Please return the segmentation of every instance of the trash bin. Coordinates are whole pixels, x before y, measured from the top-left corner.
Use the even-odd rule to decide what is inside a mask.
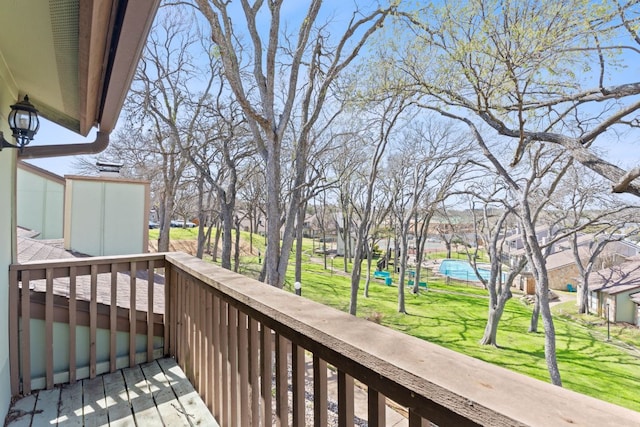
[[[392,278],[390,277],[386,277],[385,279],[385,283],[387,286],[391,286],[392,284]]]

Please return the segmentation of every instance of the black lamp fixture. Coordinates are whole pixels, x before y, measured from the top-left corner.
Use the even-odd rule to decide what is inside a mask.
[[[33,139],[39,128],[38,110],[30,103],[27,94],[24,99],[10,106],[11,110],[8,117],[9,126],[16,141],[16,144],[12,144],[4,139],[2,132],[0,132],[0,150],[3,148],[19,148],[21,151]]]

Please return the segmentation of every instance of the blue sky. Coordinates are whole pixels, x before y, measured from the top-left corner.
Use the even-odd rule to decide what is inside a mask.
[[[633,167],[640,161],[640,143],[635,132],[628,132],[618,136],[613,133],[609,133],[601,137],[596,146],[608,153],[605,157],[609,160],[623,167]],[[95,134],[95,130],[90,133],[87,138],[83,137],[45,120],[41,120],[41,127],[32,144],[55,144],[78,143],[93,141]],[[323,22],[328,18],[332,20],[333,24],[342,27],[351,16],[351,12],[358,2],[339,0],[331,0],[324,4],[318,22]],[[46,159],[30,160],[29,162],[62,176],[77,173],[74,169],[75,157],[59,157]],[[299,25],[299,21],[303,18],[308,7],[307,2],[290,2],[283,3],[283,18],[282,28],[291,31]],[[626,81],[633,81],[640,70],[640,64],[636,64],[632,61],[624,61],[633,66],[620,69],[616,76]],[[269,19],[265,15],[262,19]],[[237,25],[242,25],[240,20]],[[368,5],[363,7],[368,9]]]

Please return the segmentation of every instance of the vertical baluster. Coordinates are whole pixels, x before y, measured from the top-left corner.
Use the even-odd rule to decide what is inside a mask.
[[[292,343],[292,382],[293,426],[305,425],[305,352],[304,348]]]
[[[260,400],[259,374],[260,370],[260,349],[259,324],[257,320],[250,318],[249,321],[249,349],[250,353],[249,362],[250,388],[251,402],[250,406],[251,410],[250,415],[251,426],[258,427],[260,423],[260,412],[259,408]]]
[[[136,345],[137,323],[137,311],[136,307],[137,297],[136,292],[137,280],[137,266],[135,261],[130,262],[130,295],[129,328],[129,366],[131,367],[136,364]]]
[[[77,298],[76,294],[77,288],[77,269],[75,266],[71,266],[69,270],[69,347],[69,380],[71,384],[74,384],[76,380],[76,335],[77,313]]]
[[[187,332],[186,328],[185,295],[185,286],[182,274],[177,273],[176,278],[177,278],[176,285],[176,292],[178,296],[177,301],[177,310],[176,314],[178,327],[177,330],[177,342],[176,351],[178,356],[178,360],[183,370],[185,370],[186,364],[186,358],[185,354],[186,344],[186,338]]]
[[[205,294],[206,313],[205,316],[205,328],[207,340],[206,350],[207,374],[207,381],[206,402],[209,409],[213,414],[214,390],[215,379],[214,374],[214,359],[213,355],[214,351],[213,340],[213,292],[208,288]]]
[[[231,406],[229,391],[230,386],[229,379],[229,351],[228,340],[229,336],[228,317],[228,304],[221,299],[219,316],[220,320],[220,347],[221,359],[222,399],[222,425],[230,425],[230,404]]]
[[[276,348],[276,370],[275,374],[276,390],[276,425],[281,426],[288,426],[288,354],[287,350],[288,344],[287,339],[277,333],[275,342]]]
[[[239,407],[240,403],[239,399],[238,388],[240,379],[239,376],[238,351],[238,309],[228,304],[228,322],[229,338],[228,345],[229,349],[230,387],[230,400],[231,408],[230,415],[231,425],[236,426],[238,425],[239,417]]]
[[[45,360],[46,389],[52,389],[54,384],[53,379],[53,365],[54,349],[53,344],[54,340],[53,333],[53,301],[54,297],[53,290],[53,270],[47,267],[45,277],[46,275],[45,315]]]
[[[198,367],[200,374],[200,379],[199,392],[203,394],[206,390],[207,375],[206,350],[207,345],[206,338],[206,301],[205,303],[206,294],[205,285],[199,283],[199,292],[197,301],[199,317],[198,318],[199,344],[199,360]]]
[[[249,373],[249,348],[248,325],[249,319],[247,314],[241,311],[239,311],[238,328],[239,332],[238,337],[239,374],[240,388],[239,404],[240,406],[240,426],[245,427],[249,426],[250,405],[247,404],[250,402],[249,389],[249,384],[250,380]]]
[[[165,261],[164,296],[164,355],[168,355],[176,357],[176,331],[177,327],[176,312],[176,303],[177,301],[175,288],[176,280],[176,272],[172,269],[170,264]]]
[[[386,418],[385,409],[386,411],[385,397],[376,390],[368,386],[368,425],[371,427],[385,427],[386,422]]]
[[[199,322],[200,316],[200,284],[194,280],[191,280],[191,336],[193,340],[193,355],[192,359],[193,369],[193,386],[196,390],[200,389],[200,385],[202,381],[202,376],[200,370],[200,326]]]
[[[184,371],[189,380],[193,380],[192,372],[193,360],[193,356],[192,325],[191,313],[192,301],[192,292],[191,281],[185,275],[181,274],[183,288],[184,290],[184,333],[186,345],[185,347],[184,362],[185,366]]]
[[[117,299],[118,277],[118,264],[111,264],[111,268],[110,307],[110,372],[115,372],[117,369],[117,314],[118,306]]]
[[[261,403],[263,414],[263,425],[265,426],[272,425],[272,394],[271,396],[272,387],[272,333],[271,329],[262,324],[261,335],[262,344],[260,353],[261,355],[261,370],[260,375],[262,380]]]
[[[155,274],[154,261],[149,259],[147,274],[148,278],[147,283],[147,294],[148,298],[147,305],[147,362],[154,360],[153,350],[154,332],[154,294]]]
[[[222,411],[222,385],[223,383],[221,371],[222,361],[221,362],[220,327],[220,310],[221,299],[216,295],[214,295],[213,304],[213,343],[214,373],[213,377],[215,381],[214,392],[214,415],[217,420],[221,421]]]
[[[419,415],[411,408],[409,408],[409,415],[408,419],[409,423],[409,427],[428,427],[430,423]]]
[[[20,375],[19,368],[20,364],[19,339],[19,317],[18,308],[19,302],[18,279],[18,270],[11,269],[9,277],[9,299],[8,303],[9,315],[9,349],[10,373],[11,395],[14,396],[20,393],[19,387]]]
[[[326,427],[328,422],[328,415],[327,378],[327,362],[314,355],[313,359],[313,368],[314,408],[314,426],[319,427]]]
[[[338,424],[341,426],[353,425],[354,421],[354,382],[353,378],[340,370],[338,372]]]
[[[31,393],[31,388],[30,339],[30,272],[26,270],[22,272],[21,306],[22,324],[21,359],[22,367],[23,394],[27,395]]]
[[[206,299],[208,294],[206,285],[202,284],[200,287],[200,296],[198,300],[198,305],[200,306],[199,327],[201,336],[200,341],[201,348],[200,353],[200,361],[201,381],[201,387],[200,392],[205,393],[207,389],[208,375],[209,373],[207,369],[208,367],[207,358],[209,341],[207,335],[207,308]]]
[[[97,351],[96,347],[97,345],[97,271],[97,265],[93,264],[90,268],[90,342],[90,378],[92,379],[96,377]]]
[[[173,333],[174,344],[173,348],[174,356],[181,367],[183,363],[182,358],[182,344],[181,337],[182,317],[181,306],[182,290],[180,286],[180,277],[176,270],[172,270],[171,274],[174,282],[170,285],[173,291],[172,296],[175,296],[175,308],[173,321],[175,325],[175,329]]]

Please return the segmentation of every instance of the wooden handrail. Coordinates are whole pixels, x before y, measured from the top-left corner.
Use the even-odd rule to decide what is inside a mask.
[[[224,407],[238,402],[240,398],[231,388],[233,381],[248,382],[251,396],[260,395],[260,411],[250,401],[242,400],[242,407],[251,417],[260,414],[266,420],[273,417],[286,425],[283,412],[286,405],[284,388],[298,380],[285,378],[291,370],[292,352],[302,348],[311,356],[314,369],[314,412],[317,425],[324,425],[326,418],[326,363],[336,368],[338,381],[339,418],[348,423],[353,403],[353,378],[369,388],[369,425],[384,425],[384,396],[407,408],[410,426],[423,425],[428,420],[438,425],[505,425],[634,425],[639,418],[636,412],[555,386],[464,355],[327,307],[180,253],[165,255],[175,279],[170,281],[171,295],[177,294],[179,303],[170,306],[167,324],[171,327],[169,348],[192,381],[203,375],[217,382],[208,386],[214,393],[199,392],[214,399],[205,400],[221,423],[230,425],[234,409]],[[267,386],[257,391],[257,381],[227,370],[230,362],[225,337],[235,335],[237,327],[252,338],[256,329],[261,331],[260,340],[252,339],[237,350],[249,352],[249,372],[257,370]],[[208,297],[213,299],[216,332],[209,336],[198,317],[190,316],[188,310],[194,297],[208,305]],[[189,353],[196,345],[197,338],[213,344],[214,366],[219,366],[223,373],[210,370],[205,361]],[[258,324],[253,328],[244,321],[236,324],[231,307]],[[274,414],[271,408],[271,397],[276,399]],[[205,316],[203,321],[208,325],[212,318]],[[272,369],[275,370],[275,382],[271,382]]]

